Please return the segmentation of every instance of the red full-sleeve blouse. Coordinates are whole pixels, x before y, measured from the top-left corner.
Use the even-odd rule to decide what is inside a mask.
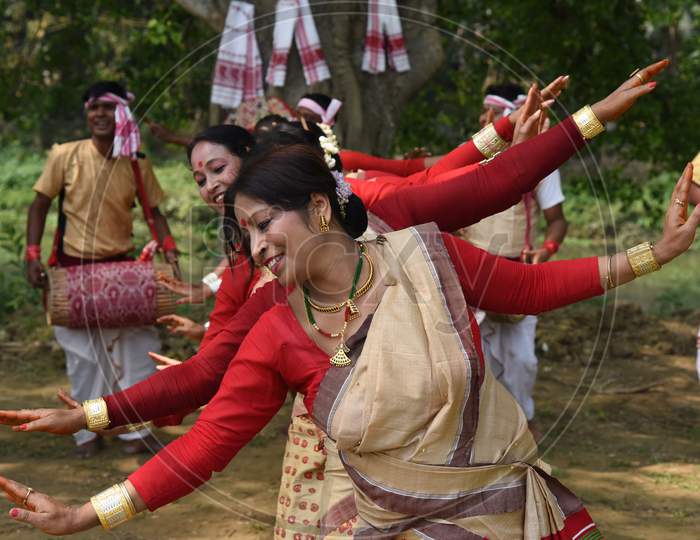
[[[380,158],[360,152],[348,150],[341,150],[340,155],[344,170],[349,171],[363,170],[372,172],[372,176],[391,176],[406,177],[425,170],[425,158],[403,160]],[[433,167],[434,175],[480,161],[486,157],[475,147],[472,138],[443,157]],[[513,136],[514,126],[507,117],[503,117],[494,124],[495,130],[503,140],[510,142]],[[380,172],[385,174],[375,174]]]
[[[304,394],[306,407],[311,411],[318,387],[330,365],[327,354],[317,347],[302,328],[287,304],[278,304],[267,311],[249,332],[234,361],[229,364],[219,390],[189,432],[169,445],[128,477],[151,511],[185,495],[209,479],[213,471],[221,471],[244,445],[253,438],[282,406],[289,388]],[[537,313],[557,308],[602,293],[597,257],[532,265],[525,265],[492,255],[444,232],[443,239],[468,304],[491,311],[526,313]],[[479,341],[478,327],[471,317],[475,342]]]
[[[411,187],[374,203],[369,209],[396,230],[434,220],[442,231],[453,231],[477,222],[485,217],[506,209],[519,201],[522,194],[533,190],[539,181],[564,163],[584,142],[573,120],[569,118],[545,133],[510,149],[469,173],[467,178],[459,171],[453,172],[454,176],[438,183]],[[200,407],[212,398],[230,361],[235,355],[246,332],[274,301],[284,296],[282,289],[274,282],[263,287],[241,306],[236,293],[218,295],[209,330],[205,336],[206,346],[187,362],[157,373],[124,391],[105,397],[111,422],[115,426],[163,417]],[[238,280],[245,280],[250,273],[246,271],[224,274],[220,291],[239,290]]]

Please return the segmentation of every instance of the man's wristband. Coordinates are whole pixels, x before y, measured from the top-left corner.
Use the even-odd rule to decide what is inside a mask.
[[[171,235],[167,235],[163,240],[162,245],[164,252],[174,251],[178,250],[175,242],[172,236]]]
[[[543,242],[542,247],[545,249],[552,255],[556,254],[558,252],[560,245],[556,241],[547,239]]]
[[[27,245],[25,252],[25,261],[29,262],[37,260],[41,260],[41,245]]]

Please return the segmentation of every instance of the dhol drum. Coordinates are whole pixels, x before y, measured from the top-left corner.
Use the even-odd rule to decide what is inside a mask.
[[[99,263],[59,268],[52,268],[47,271],[49,284],[46,301],[48,324],[73,328],[114,328],[149,325],[154,324],[157,318],[163,315],[174,313],[176,305],[174,295],[156,282],[156,273],[161,273],[169,277],[173,276],[172,268],[166,264],[137,261]]]

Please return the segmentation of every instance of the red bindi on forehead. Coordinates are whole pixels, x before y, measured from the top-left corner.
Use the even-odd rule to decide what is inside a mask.
[[[246,220],[245,219],[241,219],[240,222],[240,226],[244,228],[247,227],[248,224]]]
[[[198,167],[202,167],[203,166],[203,162],[202,161],[198,161]]]

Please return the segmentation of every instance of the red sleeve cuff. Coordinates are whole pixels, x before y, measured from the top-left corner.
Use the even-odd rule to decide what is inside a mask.
[[[504,116],[504,117],[498,120],[494,125],[495,130],[502,139],[508,142],[511,142],[513,137],[515,125],[511,123],[508,116]]]

